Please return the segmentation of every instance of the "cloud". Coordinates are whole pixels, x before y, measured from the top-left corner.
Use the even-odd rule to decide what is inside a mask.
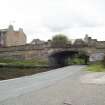
[[[79,35],[84,31],[84,33],[88,32],[84,29],[88,28],[90,32],[90,28],[91,28],[91,32],[96,33],[99,28],[105,27],[105,13],[104,15],[105,7],[105,0],[3,0],[2,2],[1,0],[0,12],[4,14],[1,15],[0,23],[1,23],[0,27],[4,25],[5,26],[14,21],[16,22],[12,24],[16,26],[14,27],[22,27],[25,31],[28,37],[28,40],[37,37],[47,39],[51,37],[51,33],[53,35],[56,33],[60,32],[64,32],[66,33],[69,29],[69,32],[76,33],[74,32],[77,31]],[[94,28],[95,28],[93,31],[92,30]],[[75,31],[71,31],[74,30],[75,30]],[[5,10],[4,8],[5,6]]]
[[[51,3],[48,3],[46,7],[46,11],[44,15],[43,22],[44,26],[48,28],[49,28],[50,31],[55,32],[59,32],[73,28],[77,28],[84,27],[88,28],[99,27],[105,26],[105,15],[101,14],[101,11],[102,13],[104,9],[105,11],[105,7],[99,8],[102,6],[100,6],[103,2],[103,0],[97,1],[99,0],[69,0],[53,1],[52,3],[51,0],[49,0],[50,2]]]
[[[63,13],[65,14],[59,14],[58,12],[58,15],[55,15],[49,16],[45,19],[44,24],[45,26],[49,28],[52,32],[57,32],[70,29],[72,28],[76,28],[79,27],[77,28],[84,27],[88,28],[93,27],[101,27],[105,25],[105,23],[103,19],[102,18],[98,18],[94,16],[93,18],[93,16],[89,16],[84,14],[77,14],[79,13],[75,14],[77,13],[73,14],[69,14],[69,11],[68,14]]]

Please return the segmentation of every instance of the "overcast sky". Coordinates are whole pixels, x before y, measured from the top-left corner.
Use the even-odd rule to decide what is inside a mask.
[[[86,35],[84,34],[88,34],[94,38],[98,38],[98,40],[105,40],[105,0],[0,0],[0,24],[0,28],[7,28],[9,24],[13,24],[16,30],[17,29],[20,27],[22,27],[27,36],[28,43],[29,42],[35,38],[39,38],[43,40],[46,40],[51,39],[52,36],[56,34],[61,33],[66,35],[70,38],[73,39],[78,38],[82,38]]]

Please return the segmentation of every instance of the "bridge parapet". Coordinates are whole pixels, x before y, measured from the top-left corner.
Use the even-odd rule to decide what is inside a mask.
[[[38,45],[26,44],[27,45],[16,46],[6,47],[0,48],[0,52],[4,52],[15,51],[21,51],[32,50],[36,49],[34,50],[39,49],[41,49],[45,48],[45,45]]]
[[[88,47],[76,47],[70,46],[72,47],[68,47],[64,48],[65,47],[61,48],[50,48],[48,51],[48,55],[50,55],[56,53],[65,51],[69,51],[82,52],[86,53],[88,56],[90,52],[87,50],[89,50]]]
[[[46,45],[48,44],[44,44],[36,45],[29,44],[25,45],[17,46],[8,47],[0,48],[0,59],[1,57],[4,58],[14,58],[18,59],[16,58],[21,59],[21,58],[24,59],[33,59],[37,57],[39,58],[43,58],[48,59],[48,57],[52,54],[66,51],[71,52],[69,51],[73,52],[77,52],[82,53],[80,52],[84,53],[89,56],[92,54],[99,53],[105,53],[105,48],[93,47],[92,46],[90,47],[86,45],[80,46],[81,45],[76,46],[78,45],[70,45],[63,47],[53,47]]]

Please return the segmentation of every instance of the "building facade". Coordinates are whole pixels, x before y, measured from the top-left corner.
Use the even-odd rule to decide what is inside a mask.
[[[9,29],[1,29],[0,32],[0,47],[5,47],[12,46],[25,45],[26,43],[26,36],[24,32],[23,33],[23,29],[21,29],[21,28],[17,31],[16,32],[11,24],[8,28]]]

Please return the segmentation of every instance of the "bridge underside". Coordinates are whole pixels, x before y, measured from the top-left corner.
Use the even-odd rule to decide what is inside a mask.
[[[80,56],[79,54],[79,52],[75,51],[63,51],[61,52],[55,53],[49,56],[49,65],[52,67],[57,68],[66,66],[70,65],[69,62],[71,60],[78,55],[79,55],[80,57],[84,59],[86,65],[88,61],[88,57],[86,55]]]

